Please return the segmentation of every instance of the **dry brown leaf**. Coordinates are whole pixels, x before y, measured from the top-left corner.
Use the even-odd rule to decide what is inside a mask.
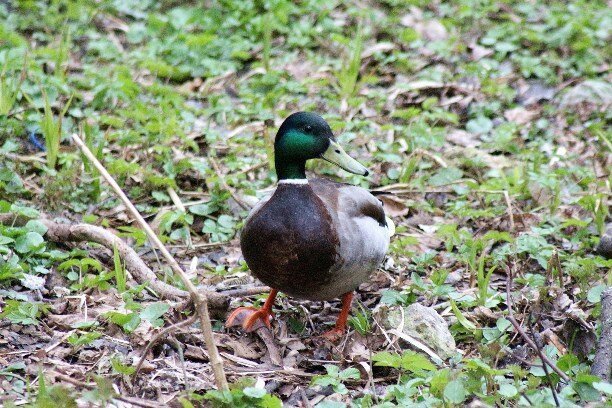
[[[388,195],[378,195],[379,200],[383,203],[385,213],[387,216],[394,217],[404,216],[408,214],[409,210],[405,204],[403,200],[393,195]]]
[[[528,110],[520,106],[512,109],[510,109],[504,112],[504,116],[508,121],[513,122],[519,125],[523,125],[528,123],[532,121],[539,114],[539,110],[537,109]]]

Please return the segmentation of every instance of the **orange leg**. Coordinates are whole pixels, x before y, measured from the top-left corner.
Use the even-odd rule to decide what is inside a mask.
[[[270,317],[273,315],[272,310],[272,306],[274,303],[275,298],[278,292],[276,289],[272,289],[263,306],[259,309],[252,307],[242,307],[238,308],[231,313],[227,319],[225,326],[228,327],[239,325],[241,325],[245,331],[250,332],[256,330],[264,324],[270,328]]]
[[[342,308],[338,317],[334,328],[328,331],[320,336],[331,341],[336,341],[340,339],[343,335],[346,329],[346,325],[351,308],[351,305],[353,297],[353,292],[348,292],[342,296]]]

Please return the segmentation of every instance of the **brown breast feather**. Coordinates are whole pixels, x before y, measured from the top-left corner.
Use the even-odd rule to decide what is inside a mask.
[[[321,200],[308,184],[302,185],[291,185],[281,184],[268,202],[248,220],[241,234],[241,246],[244,257],[252,273],[264,283],[293,297],[308,298],[334,277],[329,270],[337,263],[339,239],[336,231],[332,224],[332,218]]]

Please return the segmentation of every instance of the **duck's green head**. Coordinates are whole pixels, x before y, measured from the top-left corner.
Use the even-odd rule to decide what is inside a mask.
[[[350,157],[336,141],[329,125],[323,118],[316,114],[308,112],[298,112],[289,116],[280,127],[275,140],[275,163],[278,179],[305,179],[305,164],[307,160],[320,158],[337,165],[346,171],[356,174],[367,176],[369,172],[366,168],[354,159]]]

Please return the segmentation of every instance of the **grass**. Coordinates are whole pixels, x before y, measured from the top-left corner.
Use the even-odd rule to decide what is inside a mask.
[[[353,348],[324,357],[336,362],[328,368],[314,362],[311,328],[329,325],[318,304],[283,299],[278,318],[287,327],[288,344],[305,343],[299,368],[316,377],[290,381],[311,396],[334,392],[318,406],[460,406],[479,402],[493,406],[555,406],[548,382],[552,381],[563,406],[610,402],[610,387],[589,376],[593,335],[598,335],[601,291],[611,283],[612,263],[594,251],[610,218],[610,114],[606,97],[610,9],[604,1],[475,1],[437,2],[387,0],[367,3],[319,1],[221,2],[210,8],[174,2],[33,1],[0,3],[0,213],[12,211],[32,219],[42,214],[89,222],[117,231],[136,248],[164,281],[180,287],[179,278],[163,268],[96,173],[64,136],[78,132],[186,265],[196,256],[199,266],[195,281],[208,285],[238,285],[252,283],[239,253],[238,235],[247,213],[236,204],[233,195],[252,203],[275,184],[271,147],[279,121],[297,109],[322,112],[347,150],[373,171],[368,179],[349,175],[324,163],[308,163],[310,172],[366,187],[395,191],[395,199],[385,204],[397,227],[387,262],[362,291],[351,318]],[[136,283],[113,251],[104,255],[88,246],[66,247],[47,241],[42,226],[34,222],[24,225],[0,224],[0,322],[19,338],[8,345],[47,344],[30,333],[43,328],[57,339],[75,331],[50,354],[76,371],[96,372],[100,392],[53,385],[24,367],[37,363],[19,347],[0,376],[12,399],[25,403],[50,399],[69,401],[81,395],[103,404],[128,377],[140,398],[155,399],[159,389],[185,405],[276,406],[291,395],[265,391],[260,383],[288,385],[282,373],[235,380],[232,393],[211,393],[205,363],[194,357],[198,338],[176,335],[184,350],[189,387],[182,382],[183,370],[174,370],[172,347],[155,350],[152,371],[130,379],[130,356],[139,351],[154,327],[176,323],[184,312],[168,306],[143,283]],[[436,309],[445,319],[461,353],[441,363],[416,350],[395,351],[380,334],[380,307],[404,307],[416,302]],[[550,328],[564,348],[547,342],[542,349],[570,378],[569,382],[543,372],[537,356],[519,354],[525,345],[507,319],[506,270],[515,271],[511,293],[520,322],[532,315],[537,333]],[[245,340],[233,331],[225,331],[221,316],[214,328],[231,343]],[[45,141],[47,165],[41,164],[38,147],[28,139],[39,134]],[[85,299],[88,319],[72,306],[72,298]],[[247,346],[240,348],[256,365],[264,364]],[[567,311],[575,311],[585,324],[576,326]],[[187,211],[176,209],[174,191]]]
[[[0,75],[0,115],[5,116],[9,114],[15,105],[19,94],[21,85],[25,75],[22,75],[18,78],[7,74],[8,60],[4,66]]]
[[[64,116],[69,109],[72,98],[72,96],[68,101],[56,119],[47,93],[43,90],[41,91],[44,104],[43,114],[38,125],[45,141],[45,149],[47,156],[47,164],[50,168],[55,169],[57,163],[62,135],[62,124]],[[31,102],[32,102],[30,98],[26,97]]]

